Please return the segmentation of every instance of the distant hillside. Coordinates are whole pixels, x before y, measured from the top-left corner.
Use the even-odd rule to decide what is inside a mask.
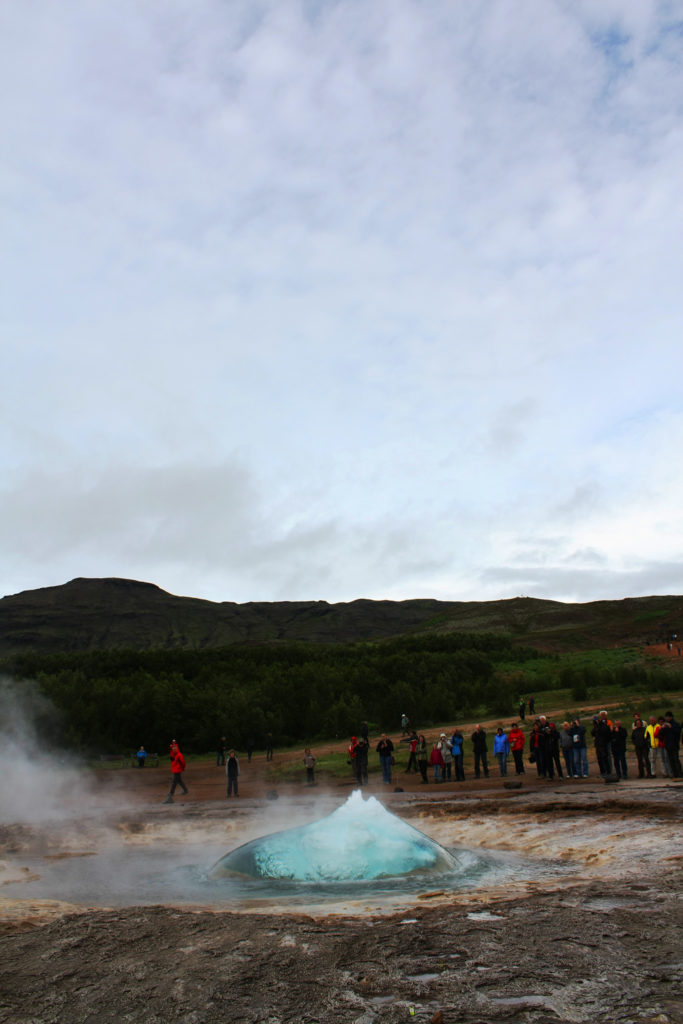
[[[294,641],[339,642],[378,640],[410,633],[501,632],[513,634],[519,641],[549,650],[584,649],[662,640],[673,631],[683,636],[683,597],[651,597],[573,604],[527,598],[485,602],[446,602],[434,600],[380,601],[362,600],[333,604],[322,601],[222,603],[171,595],[153,584],[121,579],[78,579],[63,585],[24,592],[0,599],[0,657],[30,651],[43,653],[110,649],[209,648],[239,643],[253,644]]]

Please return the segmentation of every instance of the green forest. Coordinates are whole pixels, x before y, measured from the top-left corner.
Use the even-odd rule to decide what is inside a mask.
[[[33,681],[56,709],[58,719],[49,723],[54,742],[85,754],[133,749],[142,743],[149,749],[163,750],[174,735],[188,751],[205,752],[214,748],[217,736],[224,734],[241,749],[251,737],[259,747],[269,731],[278,746],[352,734],[365,719],[373,730],[396,731],[402,712],[421,728],[445,721],[457,722],[476,714],[513,715],[520,696],[543,689],[568,688],[576,699],[584,698],[590,684],[628,686],[658,685],[659,669],[628,661],[633,652],[622,652],[607,659],[543,655],[501,634],[456,634],[446,636],[415,637],[370,643],[342,644],[293,643],[257,646],[237,645],[214,649],[175,651],[102,651],[45,655],[25,654],[6,659],[0,670],[19,681]]]

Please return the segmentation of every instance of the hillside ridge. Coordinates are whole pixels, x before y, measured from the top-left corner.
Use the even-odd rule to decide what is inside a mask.
[[[322,600],[266,602],[215,602],[200,598],[172,595],[153,583],[128,579],[79,577],[64,584],[20,592],[0,599],[0,657],[26,652],[48,653],[79,650],[212,648],[238,643],[254,644],[284,642],[355,642],[381,640],[413,633],[446,634],[453,632],[506,632],[523,642],[549,650],[587,648],[660,641],[673,631],[683,635],[683,597],[667,595],[572,603],[523,596],[491,601],[446,601],[424,598],[397,601],[360,598],[350,602],[329,603]]]

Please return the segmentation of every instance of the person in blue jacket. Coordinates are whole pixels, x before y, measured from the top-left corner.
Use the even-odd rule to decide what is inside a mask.
[[[493,740],[493,751],[498,761],[501,776],[507,776],[507,759],[510,752],[510,748],[508,738],[502,727],[498,727]]]

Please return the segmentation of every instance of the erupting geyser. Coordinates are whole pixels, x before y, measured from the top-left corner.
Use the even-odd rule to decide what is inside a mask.
[[[457,866],[454,858],[441,846],[385,809],[374,796],[364,800],[360,791],[354,791],[344,805],[322,819],[305,826],[277,832],[242,845],[219,860],[209,872],[212,878],[235,874],[272,879],[286,879],[315,882],[365,880],[402,875],[421,870],[450,870]]]

